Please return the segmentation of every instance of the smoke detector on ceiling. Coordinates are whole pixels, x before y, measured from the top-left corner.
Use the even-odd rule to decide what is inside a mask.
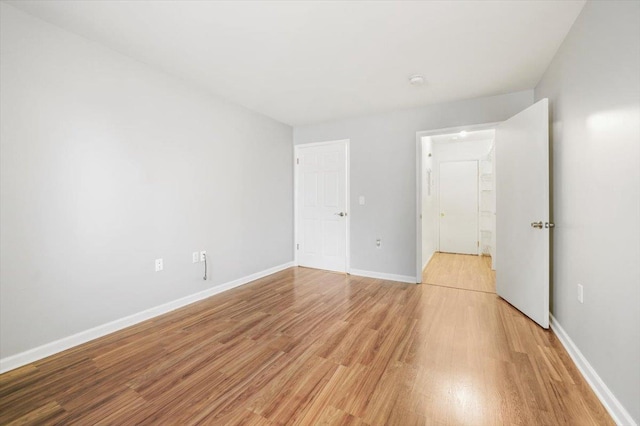
[[[409,79],[409,83],[414,86],[419,86],[423,84],[424,84],[425,80],[423,76],[421,75],[419,75],[415,74],[417,75],[412,75]]]

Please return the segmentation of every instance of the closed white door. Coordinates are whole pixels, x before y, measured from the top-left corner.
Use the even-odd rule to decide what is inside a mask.
[[[440,202],[439,233],[439,251],[451,253],[472,254],[478,254],[478,161],[454,161],[440,163],[439,170],[439,198]]]
[[[338,141],[329,143],[298,147],[296,163],[298,188],[296,200],[297,206],[297,240],[298,265],[303,266],[341,272],[346,272],[347,260],[347,141]]]
[[[549,310],[550,232],[549,207],[549,178],[548,99],[543,99],[535,104],[499,125],[496,132],[496,240],[498,257],[496,261],[496,286],[497,294],[544,328],[549,328]]]

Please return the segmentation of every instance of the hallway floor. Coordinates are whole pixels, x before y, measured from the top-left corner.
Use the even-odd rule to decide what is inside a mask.
[[[428,265],[423,272],[422,282],[426,284],[492,293],[495,293],[495,271],[491,271],[491,257],[487,256],[468,255],[436,252],[433,255]]]

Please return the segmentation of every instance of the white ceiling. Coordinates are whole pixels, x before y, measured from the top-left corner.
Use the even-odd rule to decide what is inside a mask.
[[[426,1],[422,2],[360,1],[261,1],[257,2],[167,1],[22,1],[8,1],[20,9],[141,61],[188,80],[218,95],[290,125],[300,125],[371,113],[448,101],[492,95],[533,88],[539,80],[584,4],[584,0],[574,1]],[[409,86],[408,77],[416,73],[424,75],[427,83],[420,87]]]

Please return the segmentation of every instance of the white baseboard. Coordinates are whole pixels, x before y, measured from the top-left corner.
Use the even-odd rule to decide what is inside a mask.
[[[615,396],[581,352],[553,315],[550,315],[550,326],[564,347],[587,382],[617,425],[632,426],[638,426],[629,413]]]
[[[419,281],[416,280],[417,283],[422,283],[422,276],[424,272],[425,269],[433,257],[433,255],[437,252],[433,251],[426,260],[423,264],[420,271],[420,276],[416,278],[419,278]]]
[[[360,270],[356,269],[351,269],[349,273],[352,275],[367,277],[371,278],[402,282],[411,283],[416,284],[416,277],[410,276],[392,274],[377,272]]]
[[[75,334],[5,358],[0,359],[0,374],[47,357],[95,339],[155,317],[242,285],[288,268],[293,266],[294,262],[287,263],[270,268],[211,288],[137,313]]]

